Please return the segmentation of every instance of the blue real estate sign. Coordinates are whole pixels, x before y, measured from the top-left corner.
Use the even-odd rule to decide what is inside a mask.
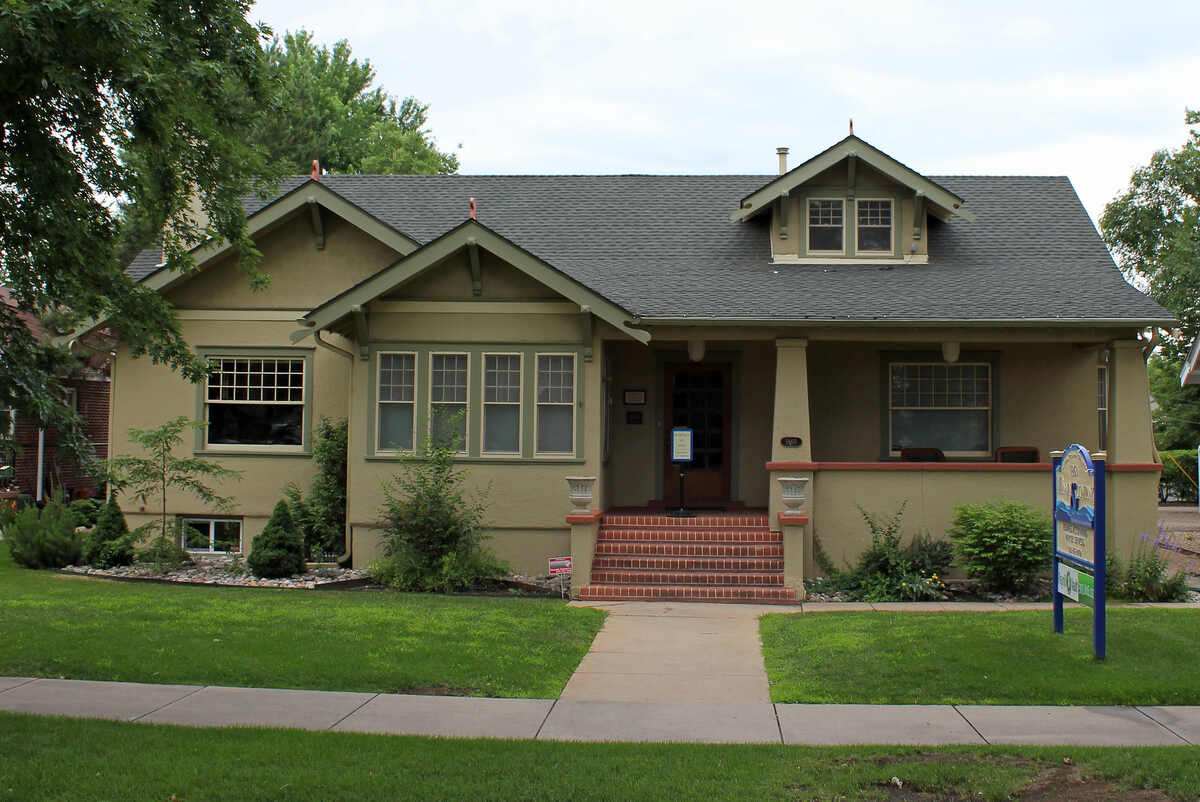
[[[1053,521],[1054,529],[1053,602],[1055,632],[1063,632],[1063,599],[1068,598],[1091,607],[1093,611],[1094,639],[1094,657],[1104,660],[1106,647],[1105,590],[1105,455],[1099,451],[1094,457],[1082,445],[1072,444],[1063,451],[1053,453]]]

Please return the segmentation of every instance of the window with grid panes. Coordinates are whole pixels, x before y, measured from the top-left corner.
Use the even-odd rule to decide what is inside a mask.
[[[518,454],[520,450],[521,396],[522,358],[520,354],[483,354],[484,383],[483,388],[483,439],[482,452],[491,454]]]
[[[808,206],[808,250],[823,252],[842,252],[844,248],[844,201],[840,199],[810,199]]]
[[[215,369],[209,374],[206,389],[206,441],[208,445],[301,446],[303,442],[305,359],[284,358],[210,357]]]
[[[379,353],[378,358],[377,394],[377,450],[412,450],[414,446],[416,372],[416,356],[412,353]]]
[[[536,452],[540,454],[574,454],[575,364],[575,355],[537,355],[536,426]]]
[[[907,363],[895,362],[890,364],[890,452],[897,456],[905,448],[937,448],[948,456],[983,456],[991,453],[991,366],[987,363]]]
[[[452,353],[435,353],[431,355],[430,380],[430,439],[436,446],[462,452],[467,450],[467,425],[469,358],[468,354]]]
[[[892,226],[892,200],[859,199],[857,203],[856,239],[858,252],[892,252],[893,247]]]
[[[194,552],[235,553],[240,551],[242,523],[240,519],[185,518],[183,530],[183,549]]]

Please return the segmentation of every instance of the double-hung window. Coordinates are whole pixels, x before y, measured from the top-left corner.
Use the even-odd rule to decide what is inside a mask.
[[[1098,440],[1099,450],[1107,450],[1107,440],[1109,408],[1108,366],[1100,365],[1097,370],[1097,402],[1098,424]]]
[[[469,355],[464,353],[432,353],[430,357],[430,385],[429,432],[432,443],[437,447],[448,448],[457,452],[468,451],[467,428],[469,378]]]
[[[991,454],[991,422],[992,388],[991,364],[985,362],[941,363],[892,362],[889,366],[890,380],[890,453],[896,457],[905,448],[937,448],[948,456],[985,456]]]
[[[209,518],[184,518],[183,537],[183,548],[192,552],[223,553],[235,553],[241,551],[241,533],[242,523],[240,519]]]
[[[521,449],[521,410],[522,354],[485,354],[483,356],[483,414],[482,453],[513,455],[519,454]]]
[[[537,358],[536,417],[536,443],[535,452],[540,455],[547,454],[573,454],[575,450],[574,438],[575,430],[575,356],[571,354],[538,354]]]
[[[891,199],[858,199],[857,203],[856,238],[858,253],[893,253],[893,208]]]
[[[827,199],[813,198],[808,201],[808,252],[844,253],[844,199]]]
[[[15,435],[16,419],[15,410],[0,407],[0,479],[10,479],[15,476]]]
[[[206,443],[211,446],[302,447],[305,393],[305,360],[301,358],[265,358],[217,356],[209,359],[214,364],[206,385]]]
[[[378,357],[377,389],[378,403],[376,422],[377,451],[414,450],[416,374],[416,355],[412,353],[380,353]]]

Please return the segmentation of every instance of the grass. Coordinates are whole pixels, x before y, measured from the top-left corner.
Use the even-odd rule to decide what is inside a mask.
[[[492,597],[452,597],[388,592],[316,591],[196,587],[102,581],[23,569],[12,563],[7,546],[0,542],[0,676],[58,677],[76,679],[380,692],[445,689],[460,695],[538,698],[556,698],[590,646],[605,617],[601,611],[568,607],[559,600]]]
[[[1096,705],[1200,705],[1200,610],[1140,609],[1108,609],[1107,659],[1101,663],[1092,658],[1091,610],[1067,609],[1063,636],[1053,633],[1051,612],[1030,611],[977,613],[832,613],[764,616],[760,623],[765,663],[774,702],[802,703]]]
[[[1200,796],[1200,747],[1121,748],[959,747],[938,749],[889,747],[810,747],[664,744],[576,744],[528,741],[458,740],[248,728],[203,729],[0,713],[0,799],[79,800],[124,799],[186,800],[231,799],[309,800],[314,799],[453,799],[476,800],[567,799],[659,800],[670,799],[887,799],[892,776],[904,782],[904,789],[975,799],[1003,799],[1047,776],[1076,792],[1082,787],[1073,772],[1097,779],[1088,784],[1099,798],[1119,798],[1121,788],[1158,788],[1184,800]]]

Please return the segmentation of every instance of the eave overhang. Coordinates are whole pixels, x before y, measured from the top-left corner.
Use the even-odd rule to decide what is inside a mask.
[[[859,159],[898,183],[907,187],[941,210],[944,216],[960,216],[969,221],[975,221],[975,215],[963,208],[964,199],[920,174],[856,136],[851,135],[751,193],[742,199],[739,209],[731,214],[732,221],[743,221],[771,207],[774,202],[828,169],[849,158]]]
[[[1180,372],[1180,386],[1196,385],[1200,385],[1200,368],[1198,368],[1198,362],[1200,362],[1200,336],[1192,342],[1188,355]]]
[[[297,321],[304,328],[292,335],[292,341],[297,342],[314,332],[340,327],[345,319],[375,300],[432,268],[460,251],[485,250],[533,278],[579,306],[580,311],[593,314],[640,343],[650,342],[650,333],[634,327],[636,316],[590,289],[476,220],[467,220],[370,277],[310,311]]]

